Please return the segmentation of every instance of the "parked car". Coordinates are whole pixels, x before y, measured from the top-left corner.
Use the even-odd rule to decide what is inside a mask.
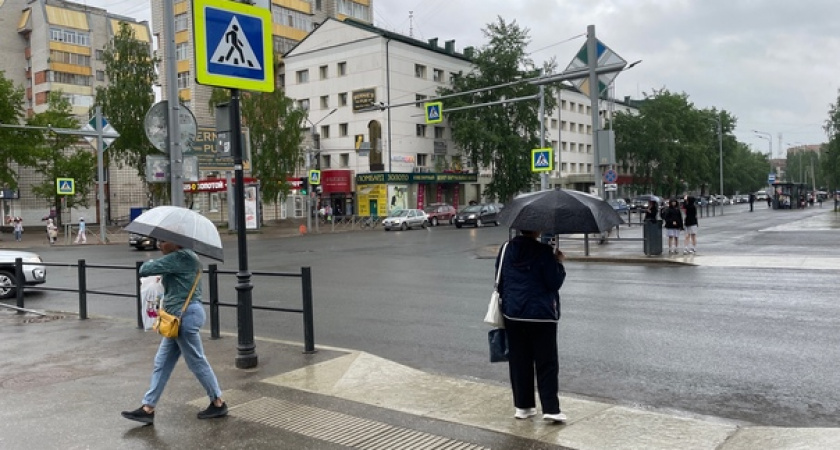
[[[382,224],[385,231],[389,231],[392,229],[406,230],[415,227],[421,227],[425,229],[429,224],[428,217],[424,211],[417,209],[401,209],[394,212],[383,220]]]
[[[626,213],[630,208],[624,199],[620,198],[611,199],[607,200],[607,201],[613,208],[616,212],[621,213]]]
[[[715,205],[728,205],[731,203],[730,202],[729,198],[724,195],[715,195],[710,197],[710,204]]]
[[[664,202],[662,198],[658,196],[650,194],[645,195],[641,195],[633,198],[631,202],[631,208],[635,211],[644,211],[647,207],[651,200],[656,201],[660,208],[664,206]]]
[[[423,210],[428,216],[428,220],[432,226],[437,226],[441,223],[447,223],[452,224],[455,216],[457,213],[456,209],[451,205],[444,203],[431,203]]]
[[[129,234],[129,245],[139,250],[150,249],[157,249],[157,240],[154,238],[133,233]]]
[[[41,257],[36,253],[12,250],[0,250],[0,299],[5,299],[15,297],[17,293],[15,286],[15,259],[20,258],[23,262],[24,285],[30,286],[45,283],[46,279],[46,270],[45,266],[41,265],[42,261]]]
[[[481,204],[468,206],[461,211],[455,216],[454,223],[457,228],[460,228],[465,225],[472,225],[477,228],[489,223],[493,223],[495,227],[498,226],[498,215],[499,209],[494,204]]]
[[[768,197],[767,192],[762,190],[760,191],[755,192],[755,201],[760,202],[758,201],[762,201],[766,202]]]

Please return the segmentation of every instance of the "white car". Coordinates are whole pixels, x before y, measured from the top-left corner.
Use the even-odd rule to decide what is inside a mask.
[[[46,279],[46,270],[45,266],[41,265],[42,261],[41,257],[37,254],[29,252],[10,250],[0,250],[0,299],[6,299],[16,296],[15,279],[15,260],[18,258],[22,259],[23,265],[24,285],[35,285],[45,283]]]
[[[383,220],[382,224],[385,231],[389,231],[393,229],[407,230],[413,227],[420,227],[425,228],[429,226],[428,216],[424,211],[417,209],[401,209],[394,212]]]

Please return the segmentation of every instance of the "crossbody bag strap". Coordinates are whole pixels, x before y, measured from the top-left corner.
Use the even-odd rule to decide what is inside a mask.
[[[495,281],[494,288],[497,288],[499,283],[501,273],[503,265],[504,257],[508,243],[507,241],[502,248],[501,256],[499,261],[499,265],[496,276]]]
[[[195,279],[190,292],[188,296],[185,301],[184,306],[182,307],[181,316],[184,313],[197,287],[201,274],[202,273],[200,268],[199,268]]]

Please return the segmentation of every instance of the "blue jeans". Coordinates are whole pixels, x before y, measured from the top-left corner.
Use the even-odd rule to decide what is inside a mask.
[[[143,404],[153,407],[157,404],[179,358],[183,354],[186,364],[204,388],[211,401],[222,396],[217,379],[210,365],[205,356],[199,331],[207,318],[202,304],[198,302],[191,302],[182,315],[177,339],[163,337],[155,357],[149,390],[143,398]]]

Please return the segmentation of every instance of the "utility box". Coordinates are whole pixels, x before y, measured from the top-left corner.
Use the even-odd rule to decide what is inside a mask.
[[[662,220],[656,220],[654,221],[645,221],[643,225],[644,249],[645,256],[654,256],[661,255],[663,250],[662,243]]]

